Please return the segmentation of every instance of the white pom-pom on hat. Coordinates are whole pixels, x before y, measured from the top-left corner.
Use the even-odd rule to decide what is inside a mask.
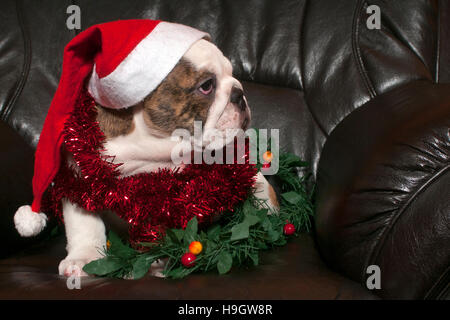
[[[32,211],[31,206],[27,205],[19,207],[14,216],[14,220],[15,226],[19,234],[24,237],[29,237],[34,236],[38,234],[45,228],[47,220],[47,216],[43,213],[37,213]]]

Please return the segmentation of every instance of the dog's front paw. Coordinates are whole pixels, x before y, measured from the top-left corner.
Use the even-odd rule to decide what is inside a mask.
[[[271,185],[269,185],[268,196],[268,201],[265,202],[265,204],[268,208],[269,210],[269,214],[278,212],[280,208],[279,202],[278,202],[276,193]]]
[[[84,271],[83,272],[83,267],[90,262],[99,259],[103,257],[103,255],[95,249],[96,250],[87,250],[78,254],[69,254],[65,259],[60,262],[58,269],[60,275],[69,277],[73,275],[78,276],[84,277],[89,275]]]
[[[254,194],[257,199],[261,200],[260,207],[264,208],[269,209],[268,215],[270,214],[278,212],[280,208],[277,198],[276,193],[273,188],[262,174],[259,172],[257,175],[257,179],[255,185],[255,194]]]
[[[276,194],[271,185],[268,186],[267,195],[262,199],[263,201],[258,205],[262,208],[268,209],[268,213],[269,215],[278,212],[280,208],[277,198]]]

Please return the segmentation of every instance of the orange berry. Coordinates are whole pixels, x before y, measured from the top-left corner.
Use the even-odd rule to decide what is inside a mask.
[[[189,252],[195,255],[197,255],[201,252],[203,248],[202,244],[198,241],[194,241],[190,243],[189,248]]]
[[[263,155],[263,159],[268,162],[271,162],[273,158],[273,155],[271,151],[266,151]]]

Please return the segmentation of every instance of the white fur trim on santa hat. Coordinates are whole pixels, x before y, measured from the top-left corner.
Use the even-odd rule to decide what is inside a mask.
[[[100,104],[105,107],[116,109],[124,108],[135,105],[141,101],[157,87],[166,77],[175,66],[189,48],[197,41],[203,38],[209,38],[208,34],[193,28],[179,24],[164,22],[160,22],[149,35],[142,40],[119,65],[115,70],[108,75],[102,78],[99,77],[96,71],[95,65],[89,82],[88,89],[93,98]]]
[[[24,237],[29,237],[34,236],[38,234],[45,228],[47,220],[47,216],[43,213],[36,213],[32,211],[31,206],[27,205],[19,207],[14,216],[14,220],[15,226],[20,235]]]

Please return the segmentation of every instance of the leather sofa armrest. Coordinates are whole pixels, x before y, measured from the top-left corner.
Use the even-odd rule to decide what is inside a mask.
[[[21,238],[14,227],[13,217],[18,207],[25,204],[31,204],[32,198],[32,190],[31,183],[33,174],[34,152],[33,148],[26,144],[20,135],[17,133],[4,122],[0,120],[0,148],[1,152],[0,163],[0,206],[1,210],[0,221],[0,258],[5,257],[38,241],[47,236],[52,226],[47,226],[47,230],[37,237],[31,238]]]
[[[418,81],[378,96],[355,111],[342,121],[331,134],[324,147],[318,169],[317,190],[316,235],[321,254],[329,265],[364,285],[371,273],[366,272],[369,265],[379,265],[381,278],[381,289],[373,291],[383,298],[418,299],[425,298],[441,298],[449,294],[450,269],[450,85],[440,85],[422,81]]]

